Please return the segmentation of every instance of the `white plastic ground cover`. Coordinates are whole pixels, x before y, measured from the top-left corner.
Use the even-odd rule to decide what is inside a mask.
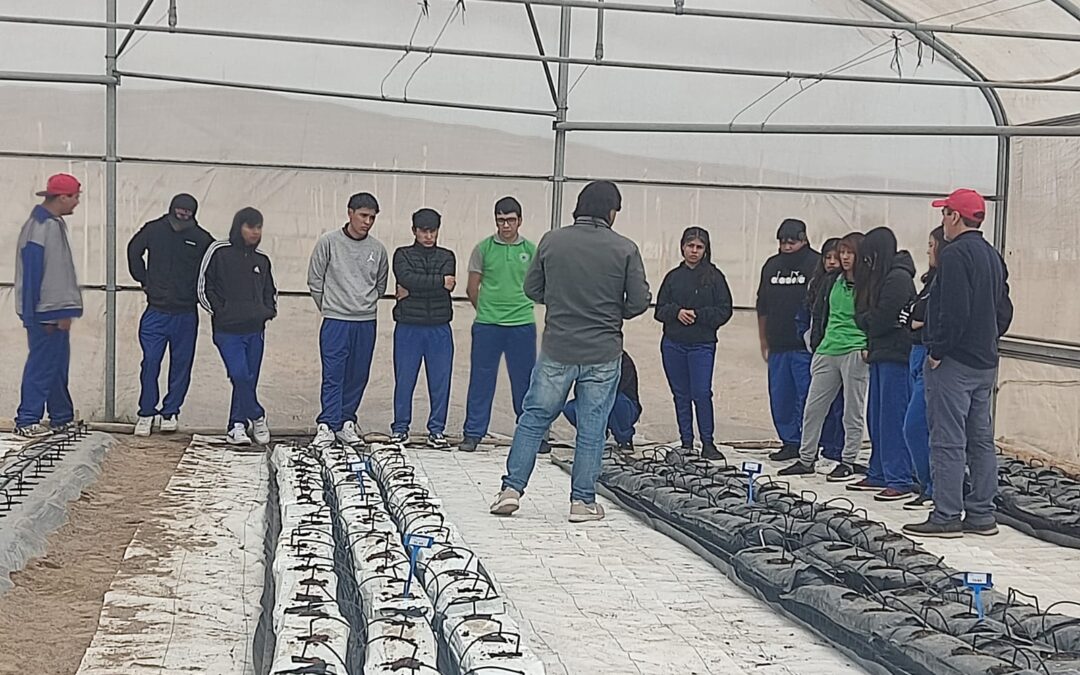
[[[281,528],[274,554],[273,573],[275,588],[272,614],[276,643],[269,673],[311,673],[315,675],[337,675],[346,673],[350,629],[338,606],[338,579],[335,567],[335,545],[332,513],[325,499],[322,468],[317,459],[301,449],[279,443],[273,450],[272,460],[276,473],[281,519]]]
[[[363,623],[365,634],[363,674],[368,675],[399,673],[438,673],[438,645],[431,623],[434,616],[432,605],[418,581],[413,582],[406,596],[405,590],[410,564],[395,526],[388,512],[379,486],[366,470],[362,458],[352,449],[323,448],[321,457],[337,498],[337,511],[341,526],[341,536],[348,545],[358,596],[359,611],[355,620]]]
[[[417,479],[414,468],[403,448],[395,445],[375,444],[370,449],[370,468],[380,483],[390,512],[403,538],[418,536],[432,538],[431,548],[419,549],[418,577],[436,608],[435,625],[446,648],[444,663],[450,671],[463,674],[502,673],[518,673],[522,675],[544,675],[544,664],[522,641],[519,626],[509,614],[506,601],[476,555],[463,545],[460,533],[445,517],[441,501],[432,497],[426,479]]]
[[[77,671],[78,675],[106,675],[174,672],[254,674],[252,638],[259,620],[265,568],[263,548],[268,480],[267,464],[264,452],[236,452],[217,438],[195,436],[161,496],[159,508],[138,527],[104,600],[98,627]]]
[[[68,504],[77,498],[86,487],[96,480],[100,472],[101,464],[108,449],[115,441],[110,435],[93,432],[73,442],[71,449],[63,453],[63,457],[24,495],[0,519],[0,595],[12,587],[10,574],[23,568],[28,560],[45,553],[47,537],[66,521]],[[27,445],[26,441],[0,440],[0,466],[7,465],[16,451]]]

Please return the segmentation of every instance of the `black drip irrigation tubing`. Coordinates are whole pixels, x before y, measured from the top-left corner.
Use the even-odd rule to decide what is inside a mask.
[[[74,449],[75,443],[85,437],[88,432],[87,425],[81,421],[51,436],[31,442],[0,459],[0,520],[7,516],[15,507],[23,502],[37,484],[46,476],[53,471],[67,453]]]
[[[606,452],[598,491],[704,557],[738,584],[786,615],[802,622],[874,673],[898,675],[1059,675],[1080,673],[1080,619],[1053,611],[1061,602],[1042,609],[1038,599],[1010,588],[1008,594],[984,590],[985,616],[976,615],[973,593],[963,586],[961,574],[908,538],[872,520],[846,500],[819,502],[813,493],[794,494],[782,483],[760,478],[752,501],[748,500],[747,477],[733,467],[686,457],[666,447],[640,459]],[[570,463],[556,460],[556,464],[569,471]]]
[[[1036,460],[1029,462],[999,455],[998,483],[999,487],[995,502],[999,521],[1031,536],[1065,547],[1080,549],[1080,480],[1060,469],[1048,466]]]

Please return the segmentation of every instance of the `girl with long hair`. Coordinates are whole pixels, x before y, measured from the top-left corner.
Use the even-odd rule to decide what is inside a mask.
[[[802,444],[798,461],[777,473],[784,476],[814,474],[824,422],[836,397],[843,389],[845,441],[841,460],[828,476],[829,482],[853,481],[856,477],[854,465],[861,447],[863,431],[863,413],[867,389],[868,367],[861,355],[868,345],[866,335],[855,321],[855,281],[856,259],[863,237],[862,233],[852,233],[841,239],[837,247],[841,267],[840,272],[826,277],[827,297],[814,308],[811,321],[812,333],[820,334],[821,338],[815,349],[811,366],[811,384],[804,411]]]
[[[923,370],[928,353],[922,339],[926,318],[926,308],[929,297],[935,285],[939,254],[947,242],[944,236],[944,230],[940,225],[930,233],[927,252],[929,269],[921,278],[923,285],[922,289],[900,316],[899,323],[910,328],[913,343],[909,363],[909,378],[911,394],[904,421],[904,435],[920,490],[918,496],[903,505],[906,510],[933,509],[933,485],[930,467],[930,442]]]
[[[662,363],[673,397],[682,448],[693,449],[695,411],[704,459],[721,459],[722,455],[715,446],[712,382],[718,329],[730,320],[733,310],[730,289],[723,274],[711,261],[711,248],[708,231],[699,227],[690,227],[684,231],[680,241],[683,262],[666,275],[659,289],[654,317],[664,325],[661,346]]]
[[[888,227],[879,227],[869,231],[860,246],[855,278],[856,298],[856,321],[868,337],[867,361],[870,367],[870,377],[867,419],[872,447],[869,470],[865,479],[852,485],[848,489],[876,491],[875,501],[892,501],[908,498],[911,490],[911,460],[904,438],[904,418],[910,398],[909,365],[911,342],[910,331],[896,320],[915,295],[913,278],[916,271],[910,253],[898,250],[895,234]]]

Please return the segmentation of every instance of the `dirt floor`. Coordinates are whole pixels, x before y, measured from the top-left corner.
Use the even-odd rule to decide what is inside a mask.
[[[14,588],[0,597],[0,674],[46,673],[52,675],[74,674],[96,630],[103,599],[136,528],[153,509],[191,438],[185,436],[167,437],[158,435],[144,441],[121,436],[105,457],[100,478],[70,507],[68,523],[50,537],[47,554],[30,562],[25,569],[12,575]]]

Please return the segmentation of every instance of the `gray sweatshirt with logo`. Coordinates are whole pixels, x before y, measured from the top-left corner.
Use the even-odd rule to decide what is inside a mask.
[[[592,218],[578,218],[573,225],[549,232],[542,237],[524,283],[525,294],[531,299],[546,306],[542,353],[555,362],[571,365],[594,365],[620,359],[623,351],[622,321],[641,315],[649,306],[651,295],[639,249],[633,241],[613,231],[606,221]]]
[[[344,227],[322,234],[311,255],[308,273],[308,287],[324,318],[348,321],[367,321],[376,319],[378,299],[386,292],[389,270],[388,256],[385,247],[370,235],[358,241],[346,234]]]

